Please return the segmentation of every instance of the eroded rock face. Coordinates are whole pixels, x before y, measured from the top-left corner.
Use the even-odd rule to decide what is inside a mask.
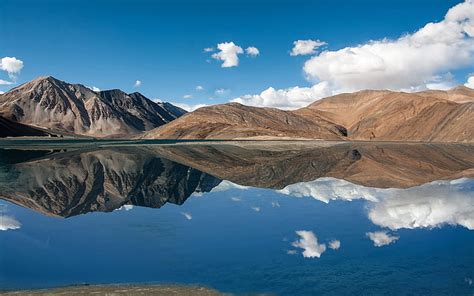
[[[0,96],[0,114],[9,120],[46,129],[55,132],[60,132],[68,134],[98,137],[129,137],[155,128],[173,120],[184,114],[185,111],[168,103],[156,103],[137,93],[127,94],[119,90],[112,90],[96,92],[80,84],[70,84],[51,77],[41,77],[15,88]]]
[[[0,172],[0,190],[2,198],[12,202],[38,211],[50,215],[68,217],[95,211],[107,212],[112,211],[124,205],[133,205],[158,208],[167,203],[182,204],[192,193],[209,191],[215,186],[219,184],[221,180],[184,165],[178,164],[152,153],[147,148],[107,148],[89,151],[54,152],[40,157],[36,160],[31,160],[1,166],[4,172]],[[12,152],[7,155],[1,155],[11,157]]]
[[[272,108],[261,108],[245,106],[235,103],[203,107],[159,128],[147,132],[144,137],[150,139],[160,138],[175,139],[230,139],[249,138],[262,139],[293,138],[336,140],[366,140],[448,142],[474,142],[474,90],[466,87],[458,87],[448,91],[429,91],[414,93],[369,90],[333,96],[315,102],[307,107],[292,111],[284,111]]]

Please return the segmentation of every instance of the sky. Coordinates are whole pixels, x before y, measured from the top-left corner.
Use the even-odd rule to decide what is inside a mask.
[[[139,91],[152,100],[170,101],[191,110],[199,106],[234,101],[250,105],[293,109],[304,106],[322,97],[364,89],[386,89],[406,91],[417,91],[427,89],[448,89],[461,83],[474,88],[474,1],[435,0],[287,1],[142,1],[46,1],[0,0],[0,91],[4,92],[15,86],[41,76],[50,75],[71,83],[81,83],[91,88],[103,90],[117,88],[130,92]]]

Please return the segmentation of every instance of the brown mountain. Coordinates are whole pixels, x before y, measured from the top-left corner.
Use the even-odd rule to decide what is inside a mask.
[[[474,142],[474,90],[462,86],[446,91],[427,91],[415,93],[409,93],[386,91],[363,91],[338,95],[317,101],[307,107],[292,111],[283,111],[279,109],[250,107],[232,103],[201,108],[168,124],[148,132],[144,138],[201,139],[271,138],[298,138],[336,140],[340,139],[351,140],[417,141],[438,142]]]
[[[263,139],[272,138],[302,138],[323,139],[340,140],[345,137],[346,131],[343,127],[324,119],[317,115],[309,117],[302,116],[290,111],[285,111],[273,108],[259,108],[247,106],[236,103],[229,103],[227,104],[217,105],[201,108],[182,117],[160,128],[152,130],[145,135],[145,138],[150,139],[162,138],[167,139],[228,139],[251,138]]]
[[[414,93],[410,93],[383,91],[364,91],[325,98],[295,112],[301,115],[310,116],[315,114],[333,122],[340,124],[348,129],[350,138],[356,140],[420,141],[457,142],[474,142],[474,90],[466,87],[458,87],[448,91],[429,91]]]
[[[119,90],[112,90],[96,92],[80,84],[70,84],[50,77],[41,77],[12,89],[4,94],[0,95],[0,115],[12,121],[24,124],[64,133],[97,137],[108,137],[129,136],[147,131],[171,121],[184,114],[185,111],[168,103],[156,103],[148,99],[139,93],[127,94]]]
[[[379,188],[407,188],[438,180],[450,180],[465,177],[474,178],[474,146],[469,144],[438,144],[368,143],[336,143],[330,144],[322,142],[280,142],[256,144],[244,142],[240,144],[194,145],[149,146],[158,154],[177,163],[192,167],[221,179],[228,180],[240,185],[280,189],[295,183],[312,181],[322,177],[331,177],[348,181],[360,185]]]

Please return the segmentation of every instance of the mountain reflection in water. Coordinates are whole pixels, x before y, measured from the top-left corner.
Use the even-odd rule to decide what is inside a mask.
[[[341,143],[289,142],[223,142],[215,143],[140,144],[58,145],[54,146],[38,145],[36,149],[11,146],[0,150],[0,203],[0,288],[35,288],[87,283],[178,283],[203,285],[231,293],[268,293],[286,295],[403,295],[410,294],[441,295],[471,295],[474,291],[474,249],[474,145],[452,144]]]
[[[1,198],[48,215],[68,217],[95,211],[109,212],[126,205],[131,205],[158,208],[168,202],[180,205],[194,193],[208,192],[224,180],[243,186],[278,189],[287,194],[299,194],[295,188],[306,187],[307,192],[324,184],[319,178],[334,178],[338,188],[350,187],[397,188],[407,188],[439,180],[449,180],[474,177],[474,145],[400,144],[345,144],[327,145],[301,144],[297,145],[281,144],[267,145],[254,143],[237,145],[152,145],[72,149],[36,150],[0,149],[0,162],[1,166],[0,185]],[[364,198],[363,194],[352,198]],[[374,191],[366,188],[363,192]]]

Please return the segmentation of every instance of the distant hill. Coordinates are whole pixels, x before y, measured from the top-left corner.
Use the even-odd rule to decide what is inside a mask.
[[[11,121],[55,131],[71,134],[98,137],[129,137],[152,129],[167,123],[187,112],[169,103],[155,103],[139,93],[128,94],[118,89],[96,92],[80,84],[70,84],[50,76],[39,78],[19,86],[5,93],[0,96],[0,115]]]
[[[147,132],[144,137],[148,139],[160,138],[177,139],[230,139],[249,138],[260,139],[295,138],[337,140],[419,141],[436,142],[474,142],[474,90],[461,86],[447,91],[436,91],[432,90],[414,93],[369,90],[338,95],[319,100],[307,107],[292,111],[283,111],[278,109],[250,107],[232,103],[201,108],[159,128]]]

